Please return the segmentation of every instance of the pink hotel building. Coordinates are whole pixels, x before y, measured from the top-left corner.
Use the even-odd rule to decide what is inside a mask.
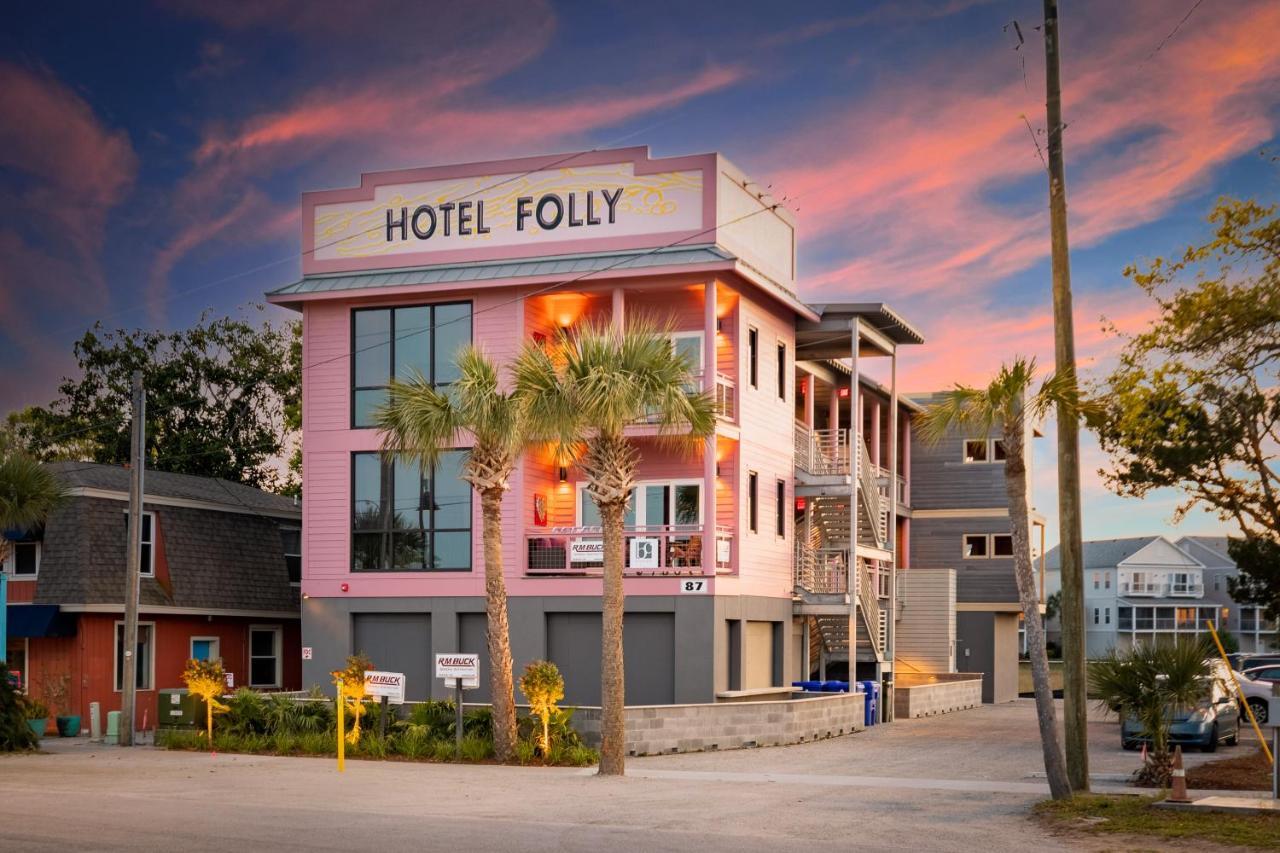
[[[643,454],[640,483],[629,514],[625,631],[627,695],[630,704],[706,702],[819,674],[840,677],[852,657],[860,676],[891,682],[896,641],[898,570],[905,569],[910,523],[910,420],[918,407],[863,374],[869,359],[889,359],[881,375],[895,378],[897,349],[924,341],[909,323],[880,302],[808,305],[796,293],[795,223],[789,211],[719,154],[650,159],[646,147],[366,174],[357,187],[304,194],[302,280],[268,294],[270,301],[301,312],[304,332],[303,683],[321,685],[346,654],[363,650],[379,668],[407,672],[409,698],[445,695],[431,671],[434,652],[486,651],[480,506],[456,475],[466,436],[429,471],[383,459],[369,417],[389,378],[415,368],[441,385],[454,377],[452,355],[470,340],[502,364],[524,343],[590,318],[625,326],[635,316],[671,320],[673,345],[689,354],[720,409],[716,434],[693,456],[668,453],[643,422],[631,428]],[[536,449],[522,459],[504,504],[504,555],[515,666],[536,658],[553,659],[565,673],[568,703],[596,704],[599,697],[600,575],[598,518],[577,470]],[[944,631],[954,631],[950,600],[928,616]],[[470,697],[485,701],[487,675]]]

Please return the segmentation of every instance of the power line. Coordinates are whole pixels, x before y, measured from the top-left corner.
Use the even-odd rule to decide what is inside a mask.
[[[1196,1],[1178,23],[1144,59],[1139,65],[1139,68],[1154,57],[1174,36],[1205,0],[1196,0]]]

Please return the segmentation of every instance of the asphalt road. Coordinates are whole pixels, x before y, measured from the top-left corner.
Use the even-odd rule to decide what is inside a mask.
[[[350,761],[340,776],[332,760],[180,753],[52,741],[46,754],[0,757],[0,850],[150,850],[163,851],[294,850],[694,851],[698,853],[830,849],[1036,851],[1065,849],[1079,842],[1048,835],[1025,816],[1030,805],[1044,796],[1030,702],[892,725],[836,740],[801,746],[633,760],[626,779],[601,779],[584,770]],[[1121,758],[1094,760],[1106,767],[1137,758],[1113,749]]]

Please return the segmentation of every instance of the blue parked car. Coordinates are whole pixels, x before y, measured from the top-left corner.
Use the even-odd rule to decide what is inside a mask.
[[[1199,746],[1203,751],[1214,752],[1220,743],[1234,745],[1238,744],[1240,708],[1229,687],[1221,677],[1211,677],[1211,687],[1209,695],[1195,709],[1181,709],[1173,712],[1169,735],[1170,745]],[[1122,747],[1127,750],[1134,750],[1151,739],[1143,734],[1141,724],[1133,717],[1125,717],[1121,724]]]

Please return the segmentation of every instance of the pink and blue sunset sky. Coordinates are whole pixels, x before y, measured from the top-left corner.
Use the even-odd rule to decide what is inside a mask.
[[[811,301],[887,301],[925,331],[928,345],[906,353],[901,370],[910,391],[981,381],[1014,353],[1051,361],[1046,180],[1032,132],[1043,141],[1043,51],[1038,0],[902,0],[797,4],[494,2],[468,4],[265,0],[235,3],[158,0],[107,6],[55,2],[9,10],[0,45],[0,411],[51,400],[59,377],[72,370],[71,342],[98,318],[107,326],[182,327],[207,310],[233,314],[298,275],[300,191],[355,184],[363,171],[624,145],[648,145],[656,156],[720,150],[799,211],[802,296]],[[1123,330],[1142,328],[1152,307],[1120,274],[1126,264],[1179,249],[1206,232],[1203,217],[1219,194],[1250,195],[1270,204],[1280,196],[1277,132],[1280,127],[1280,5],[1270,0],[1206,0],[1173,32],[1194,1],[1064,3],[1064,104],[1078,348],[1086,375],[1097,375],[1120,345],[1100,327],[1103,314]],[[1126,502],[1108,494],[1094,471],[1106,461],[1085,437],[1086,539],[1165,531],[1177,494]],[[1037,447],[1036,502],[1053,521],[1052,431]],[[1227,529],[1198,513],[1183,523],[1183,533]],[[1021,49],[1010,22],[1016,19],[1026,40]]]

